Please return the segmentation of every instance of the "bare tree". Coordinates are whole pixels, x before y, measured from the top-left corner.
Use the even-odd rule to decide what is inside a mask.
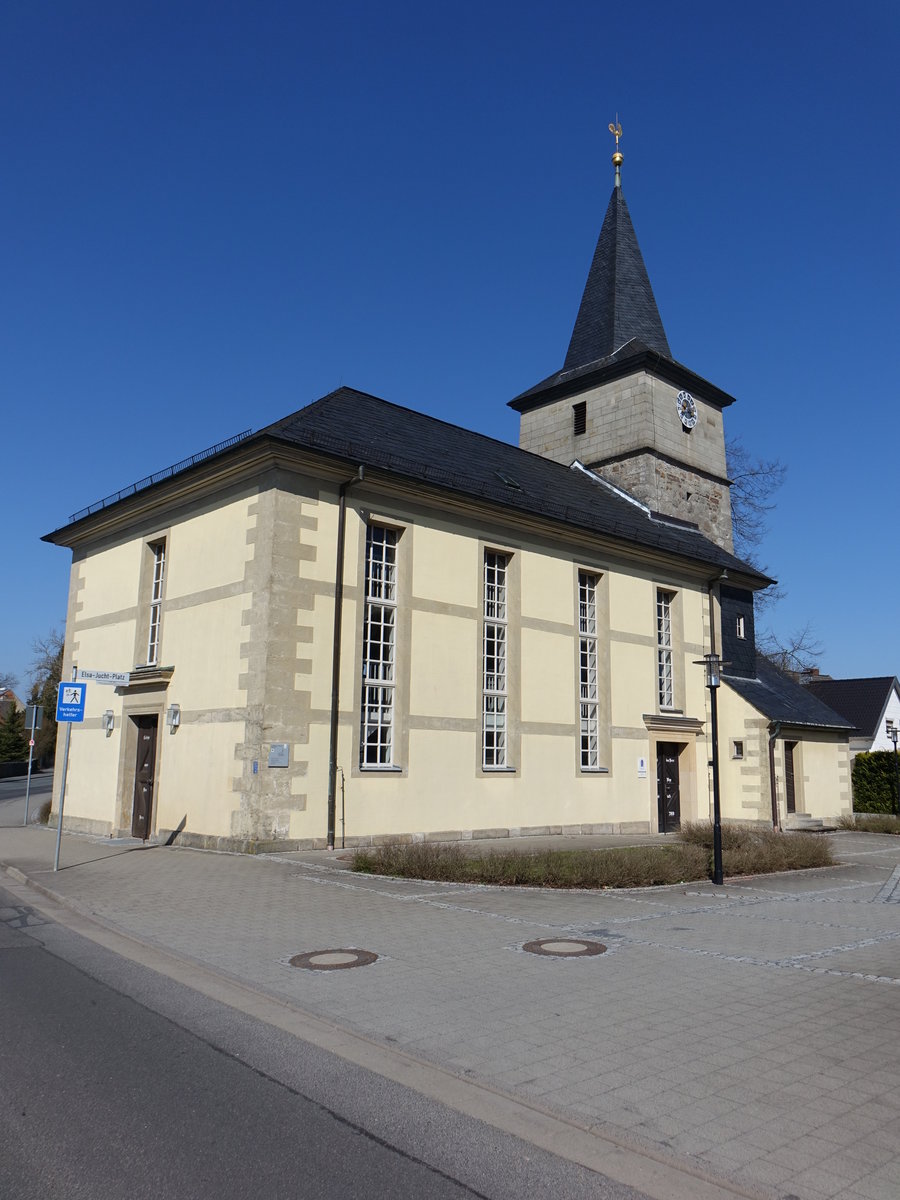
[[[5,673],[0,669],[0,692],[14,689],[18,682],[18,678],[14,675],[9,673]]]
[[[731,501],[735,554],[765,573],[767,568],[759,562],[758,551],[768,530],[769,515],[776,508],[775,495],[786,479],[787,467],[777,459],[753,458],[740,438],[726,439],[727,469],[732,482]],[[808,621],[803,627],[781,639],[769,628],[757,636],[757,650],[776,666],[785,672],[802,673],[813,668],[825,650]],[[756,611],[762,614],[785,596],[784,590],[776,585],[755,594]]]
[[[793,674],[803,674],[814,668],[824,652],[824,647],[809,622],[804,626],[796,630],[785,639],[780,639],[769,629],[757,639],[757,650],[782,671]]]
[[[35,638],[32,644],[33,659],[30,665],[30,672],[33,688],[49,681],[56,685],[60,682],[65,638],[64,629],[54,628],[44,637]]]
[[[785,480],[787,469],[780,461],[753,458],[740,438],[728,438],[726,442],[726,457],[728,474],[731,481],[731,507],[735,554],[756,565],[756,552],[764,539],[768,526],[768,516],[775,508],[774,496]]]
[[[57,690],[61,679],[65,641],[63,629],[53,629],[44,637],[35,639],[32,644],[34,657],[31,664],[31,685],[30,703],[40,705],[43,709],[43,724],[35,739],[35,758],[43,765],[50,765],[55,749],[57,723],[55,719]]]
[[[727,438],[726,443],[726,458],[731,487],[731,508],[735,554],[765,574],[769,568],[759,560],[758,550],[768,529],[768,515],[776,508],[774,496],[786,478],[787,468],[778,460],[754,459],[740,438]],[[755,605],[758,613],[764,612],[784,597],[785,593],[777,584],[755,594]]]

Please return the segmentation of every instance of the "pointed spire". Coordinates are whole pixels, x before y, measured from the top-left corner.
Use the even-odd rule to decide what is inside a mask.
[[[612,160],[615,167],[615,184],[604,219],[563,368],[568,371],[609,356],[634,338],[670,359],[671,353],[621,186],[621,168],[623,157],[618,148],[621,125],[609,127],[616,136],[616,150]]]

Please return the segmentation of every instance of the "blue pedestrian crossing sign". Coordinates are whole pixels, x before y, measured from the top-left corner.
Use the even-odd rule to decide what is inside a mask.
[[[57,723],[70,722],[83,722],[85,717],[85,708],[87,684],[78,682],[62,682],[59,687],[56,714]]]

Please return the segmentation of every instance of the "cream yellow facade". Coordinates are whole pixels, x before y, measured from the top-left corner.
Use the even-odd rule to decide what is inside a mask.
[[[390,837],[476,837],[534,832],[653,831],[660,823],[657,764],[661,746],[678,758],[680,819],[706,819],[711,811],[709,698],[699,660],[711,647],[709,569],[649,555],[467,502],[449,510],[437,497],[382,481],[357,484],[346,502],[336,744],[336,837],[351,846]],[[115,688],[89,681],[85,723],[72,728],[65,812],[67,826],[109,836],[141,831],[134,824],[141,730],[150,723],[154,737],[147,838],[244,849],[325,845],[327,838],[339,479],[316,474],[312,463],[268,463],[206,480],[201,494],[174,479],[156,496],[98,517],[73,544],[65,675],[73,668],[130,672],[128,685]],[[396,545],[396,606],[390,763],[366,765],[362,745],[366,532],[371,527],[392,530]],[[768,723],[724,686],[720,694],[722,802],[724,819],[768,820]],[[496,770],[483,763],[484,563],[489,552],[503,556],[508,582],[505,764]],[[596,613],[596,763],[582,763],[579,604],[579,575],[591,579]],[[830,815],[835,802],[819,803],[820,785],[838,765],[833,741],[803,742],[797,776],[805,812]],[[660,703],[658,594],[671,605],[671,703]],[[156,662],[147,664],[156,548],[164,547]],[[740,761],[729,754],[736,729],[743,743]]]
[[[707,819],[711,804],[708,694],[699,660],[710,648],[710,587],[696,569],[640,562],[634,554],[589,544],[473,511],[448,517],[432,500],[360,486],[346,510],[336,764],[340,783],[336,836],[350,846],[390,837],[476,837],[534,832],[652,831],[660,827],[657,763],[660,745],[676,748],[681,819]],[[145,534],[127,520],[74,548],[65,667],[132,672],[124,688],[89,682],[85,722],[71,736],[65,816],[68,827],[118,836],[133,831],[139,720],[156,720],[148,837],[248,849],[326,844],[338,493],[334,482],[281,472],[216,501],[158,503]],[[397,609],[391,763],[367,767],[361,753],[366,531],[371,525],[396,531]],[[725,686],[720,691],[722,805],[725,820],[770,820],[769,724]],[[507,765],[500,771],[482,765],[482,567],[486,549],[504,553],[509,575]],[[849,758],[825,736],[795,749],[800,812],[824,816],[849,806]],[[594,579],[597,620],[597,763],[592,769],[581,764],[578,584],[580,571]],[[656,594],[662,590],[672,599],[672,705],[660,706]],[[148,559],[159,544],[165,546],[158,663],[145,667],[149,620]],[[270,750],[286,745],[285,765],[270,765]],[[847,785],[835,801],[835,771]],[[165,722],[174,705],[180,718],[175,728]],[[113,711],[113,730],[104,727],[105,711]]]

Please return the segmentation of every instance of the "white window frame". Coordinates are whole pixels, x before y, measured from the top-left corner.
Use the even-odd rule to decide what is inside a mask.
[[[510,555],[485,549],[483,563],[482,713],[482,769],[487,770],[508,770],[508,572]]]
[[[587,571],[578,570],[579,684],[578,688],[580,747],[580,766],[583,771],[599,771],[599,699],[597,621],[597,596],[598,576]]]
[[[661,709],[671,710],[675,708],[674,697],[673,649],[672,626],[672,612],[676,593],[659,588],[656,595],[657,653],[657,680],[659,705]]]
[[[164,540],[149,545],[154,557],[151,590],[150,613],[146,662],[148,666],[158,666],[161,636],[161,612],[165,578],[166,552],[166,544]]]
[[[360,758],[361,770],[394,767],[395,740],[394,735],[397,635],[397,555],[398,531],[388,526],[368,525],[366,535],[364,619],[363,628]]]
[[[736,637],[741,640],[746,640],[746,625],[745,616],[739,613],[736,617]]]

